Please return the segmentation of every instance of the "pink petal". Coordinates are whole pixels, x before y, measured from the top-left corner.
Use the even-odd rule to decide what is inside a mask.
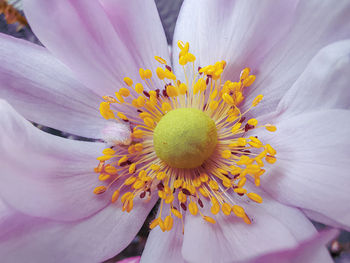
[[[150,233],[148,237],[146,245],[141,258],[141,263],[156,262],[178,263],[185,262],[181,254],[181,250],[183,241],[183,232],[181,220],[172,215],[174,220],[173,227],[169,232],[162,232],[159,227],[154,228]],[[162,212],[163,218],[162,216],[163,221],[168,214],[169,216],[169,206],[167,205],[163,207]],[[159,217],[159,210],[157,215]]]
[[[350,95],[349,88],[350,82],[349,78],[350,72],[350,62],[349,58],[350,52],[350,40],[346,40],[334,43],[322,49],[312,60],[305,70],[292,87],[284,96],[278,106],[277,112],[283,112],[283,116],[285,119],[287,115],[296,115],[304,112],[330,108],[331,109],[348,109],[350,106]]]
[[[140,256],[136,256],[136,257],[125,258],[125,259],[115,262],[117,263],[139,263],[141,258]]]
[[[278,2],[272,1],[262,1],[258,3],[251,1],[226,1],[222,0],[218,3],[209,1],[202,2],[186,1],[182,8],[175,32],[174,41],[181,40],[190,42],[191,50],[197,58],[200,66],[220,60],[227,60],[227,65],[222,80],[230,79],[234,81],[239,77],[239,71],[245,67],[250,67],[257,78],[256,82],[245,91],[246,102],[243,110],[250,106],[253,99],[259,94],[263,94],[265,98],[263,103],[259,106],[259,116],[274,110],[282,97],[303,71],[313,56],[323,47],[333,42],[350,37],[350,20],[348,14],[350,10],[350,1],[338,1],[336,6],[331,0],[321,2],[305,0],[299,1]],[[175,49],[173,59],[177,60],[179,50]],[[181,68],[176,68],[177,72],[181,72]]]
[[[101,184],[93,170],[97,163],[96,157],[100,156],[104,145],[100,143],[94,143],[69,140],[42,132],[16,113],[5,101],[0,102],[0,128],[1,132],[0,149],[1,156],[0,160],[1,174],[0,195],[9,205],[18,210],[29,215],[49,218],[57,220],[76,220],[91,215],[106,206],[109,201],[109,196],[100,197],[93,194],[93,189]]]
[[[276,252],[272,253],[256,258],[246,261],[244,263],[297,263],[301,262],[316,263],[329,263],[333,262],[333,261],[324,245],[328,243],[333,239],[334,239],[339,232],[333,229],[334,230],[330,230],[324,231],[303,242],[297,246],[291,249]],[[242,261],[239,263],[243,263]]]
[[[350,143],[349,139],[350,129],[350,111],[344,110],[327,110],[302,114],[284,119],[282,114],[277,124],[278,130],[272,135],[266,136],[262,133],[257,135],[265,142],[270,143],[277,151],[277,162],[268,168],[269,174],[262,179],[262,187],[278,200],[287,204],[316,212],[319,220],[323,217],[328,222],[338,222],[335,226],[350,227],[350,214],[346,204],[350,203],[350,197],[349,193],[350,185],[349,173],[350,165],[348,158],[350,154]]]
[[[19,40],[2,34],[0,34],[0,96],[8,101],[25,117],[30,120],[40,124],[74,134],[92,138],[99,138],[100,128],[104,126],[105,120],[99,115],[99,103],[101,100],[97,94],[87,88],[75,79],[69,69],[52,56],[43,48],[26,41]]]
[[[253,189],[264,198],[263,204],[259,204],[241,201],[234,198],[238,205],[242,205],[248,215],[253,220],[251,225],[245,224],[242,220],[232,215],[228,217],[220,214],[214,216],[216,223],[215,225],[208,223],[199,216],[186,215],[184,240],[182,250],[182,254],[186,261],[195,262],[215,262],[219,256],[222,262],[230,262],[235,259],[243,260],[247,259],[278,250],[290,248],[295,246],[301,241],[313,235],[316,231],[311,223],[301,212],[296,209],[282,205],[274,200],[266,193],[258,189]],[[204,204],[208,211],[206,214],[210,216],[209,204]]]
[[[166,49],[167,45],[164,36],[154,35],[148,35],[146,39],[135,36],[142,32],[142,27],[136,29],[131,26],[124,25],[135,19],[135,26],[140,24],[140,20],[144,22],[144,27],[148,29],[152,21],[147,20],[151,11],[154,5],[149,6],[145,4],[142,12],[132,12],[133,5],[128,2],[123,2],[124,16],[118,19],[125,24],[118,24],[110,20],[102,4],[106,6],[113,5],[107,2],[76,0],[56,0],[52,1],[40,0],[29,0],[24,3],[24,10],[31,26],[36,34],[44,45],[56,56],[72,69],[81,80],[89,87],[101,95],[110,95],[123,84],[124,76],[134,77],[137,82],[139,67],[147,67],[153,61],[149,60],[150,56],[158,55],[167,56]],[[132,50],[136,41],[141,41],[137,44],[144,47],[139,50]],[[110,10],[110,17],[119,12]],[[152,54],[147,53],[152,49]],[[118,5],[119,10],[122,5]]]
[[[55,263],[64,262],[68,263],[83,262],[102,262],[114,256],[123,250],[132,240],[137,233],[156,200],[153,200],[147,203],[135,200],[133,209],[130,213],[122,212],[120,203],[111,205],[88,218],[73,222],[60,222],[31,217],[15,212],[4,221],[0,221],[0,229],[6,229],[6,232],[0,231],[0,256],[2,262],[51,262]]]

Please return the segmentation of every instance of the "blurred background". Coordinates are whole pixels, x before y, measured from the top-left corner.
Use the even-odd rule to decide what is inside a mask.
[[[41,46],[41,43],[33,33],[27,23],[22,10],[22,0],[0,0],[0,32],[6,34],[32,42]],[[169,45],[171,45],[176,21],[179,12],[182,4],[183,0],[155,0],[164,29],[167,39]],[[103,263],[113,263],[128,257],[141,255],[145,245],[149,231],[149,224],[155,215],[157,210],[157,204],[149,215],[143,226],[131,244],[119,254]],[[336,263],[350,263],[350,232],[343,231],[338,238],[331,243],[329,247],[330,252]],[[88,140],[85,138],[81,138],[46,127],[35,125],[39,128],[45,131],[56,135],[73,139]],[[315,222],[315,226],[319,229],[322,229],[326,226]]]

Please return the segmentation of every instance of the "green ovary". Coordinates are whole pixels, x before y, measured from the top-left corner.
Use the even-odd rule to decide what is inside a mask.
[[[212,119],[203,112],[197,109],[191,108],[180,108],[169,112],[160,120],[155,129],[153,139],[156,155],[162,160],[170,166],[176,168],[194,168],[198,167],[211,156],[217,144],[217,131],[215,123]]]

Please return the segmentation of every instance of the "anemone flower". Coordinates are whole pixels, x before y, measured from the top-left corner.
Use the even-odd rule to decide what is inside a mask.
[[[1,199],[1,239],[0,254],[4,262],[101,262],[120,252],[134,237],[152,208],[159,201],[158,213],[150,225],[151,230],[141,262],[226,262],[241,261],[274,251],[293,248],[317,232],[307,217],[335,227],[350,229],[350,215],[346,205],[349,201],[349,131],[349,51],[350,2],[346,1],[295,1],[184,1],[177,23],[171,59],[156,8],[152,1],[138,1],[26,0],[24,10],[30,24],[45,48],[2,35],[0,43],[0,93],[26,120],[5,102],[1,101]],[[66,139],[47,134],[32,126],[27,120],[95,140],[91,142]],[[331,257],[323,256],[323,262],[329,262]],[[324,246],[318,253],[326,253]]]

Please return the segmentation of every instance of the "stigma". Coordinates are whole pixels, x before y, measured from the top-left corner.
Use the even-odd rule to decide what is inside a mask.
[[[210,224],[216,224],[216,215],[220,212],[227,216],[236,216],[248,225],[252,223],[251,216],[247,215],[241,203],[244,198],[261,204],[264,198],[253,191],[247,191],[246,182],[250,179],[256,187],[260,187],[261,177],[265,174],[264,163],[273,164],[276,160],[276,151],[271,145],[263,143],[254,133],[255,128],[264,128],[273,133],[277,128],[271,124],[260,125],[256,118],[247,118],[247,113],[261,102],[264,96],[258,95],[247,110],[241,113],[240,107],[245,98],[244,90],[253,84],[256,78],[248,68],[244,68],[236,81],[226,80],[224,84],[221,77],[226,65],[226,61],[219,61],[212,65],[195,68],[196,57],[189,51],[189,44],[179,41],[178,46],[180,50],[178,63],[183,67],[185,79],[180,81],[163,58],[155,56],[160,66],[153,70],[140,68],[138,73],[143,83],[136,83],[129,77],[124,78],[125,86],[116,91],[114,96],[104,96],[100,106],[100,114],[111,123],[105,130],[107,147],[97,159],[99,163],[95,169],[101,184],[92,191],[97,195],[110,193],[111,202],[116,202],[120,199],[123,211],[132,212],[134,199],[150,200],[153,194],[160,198],[160,213],[150,224],[151,229],[159,226],[163,232],[172,229],[174,218],[183,221],[184,214],[188,212],[193,216],[200,216]],[[164,83],[162,87],[154,86],[154,77]],[[170,206],[169,213],[161,214],[165,205]]]

